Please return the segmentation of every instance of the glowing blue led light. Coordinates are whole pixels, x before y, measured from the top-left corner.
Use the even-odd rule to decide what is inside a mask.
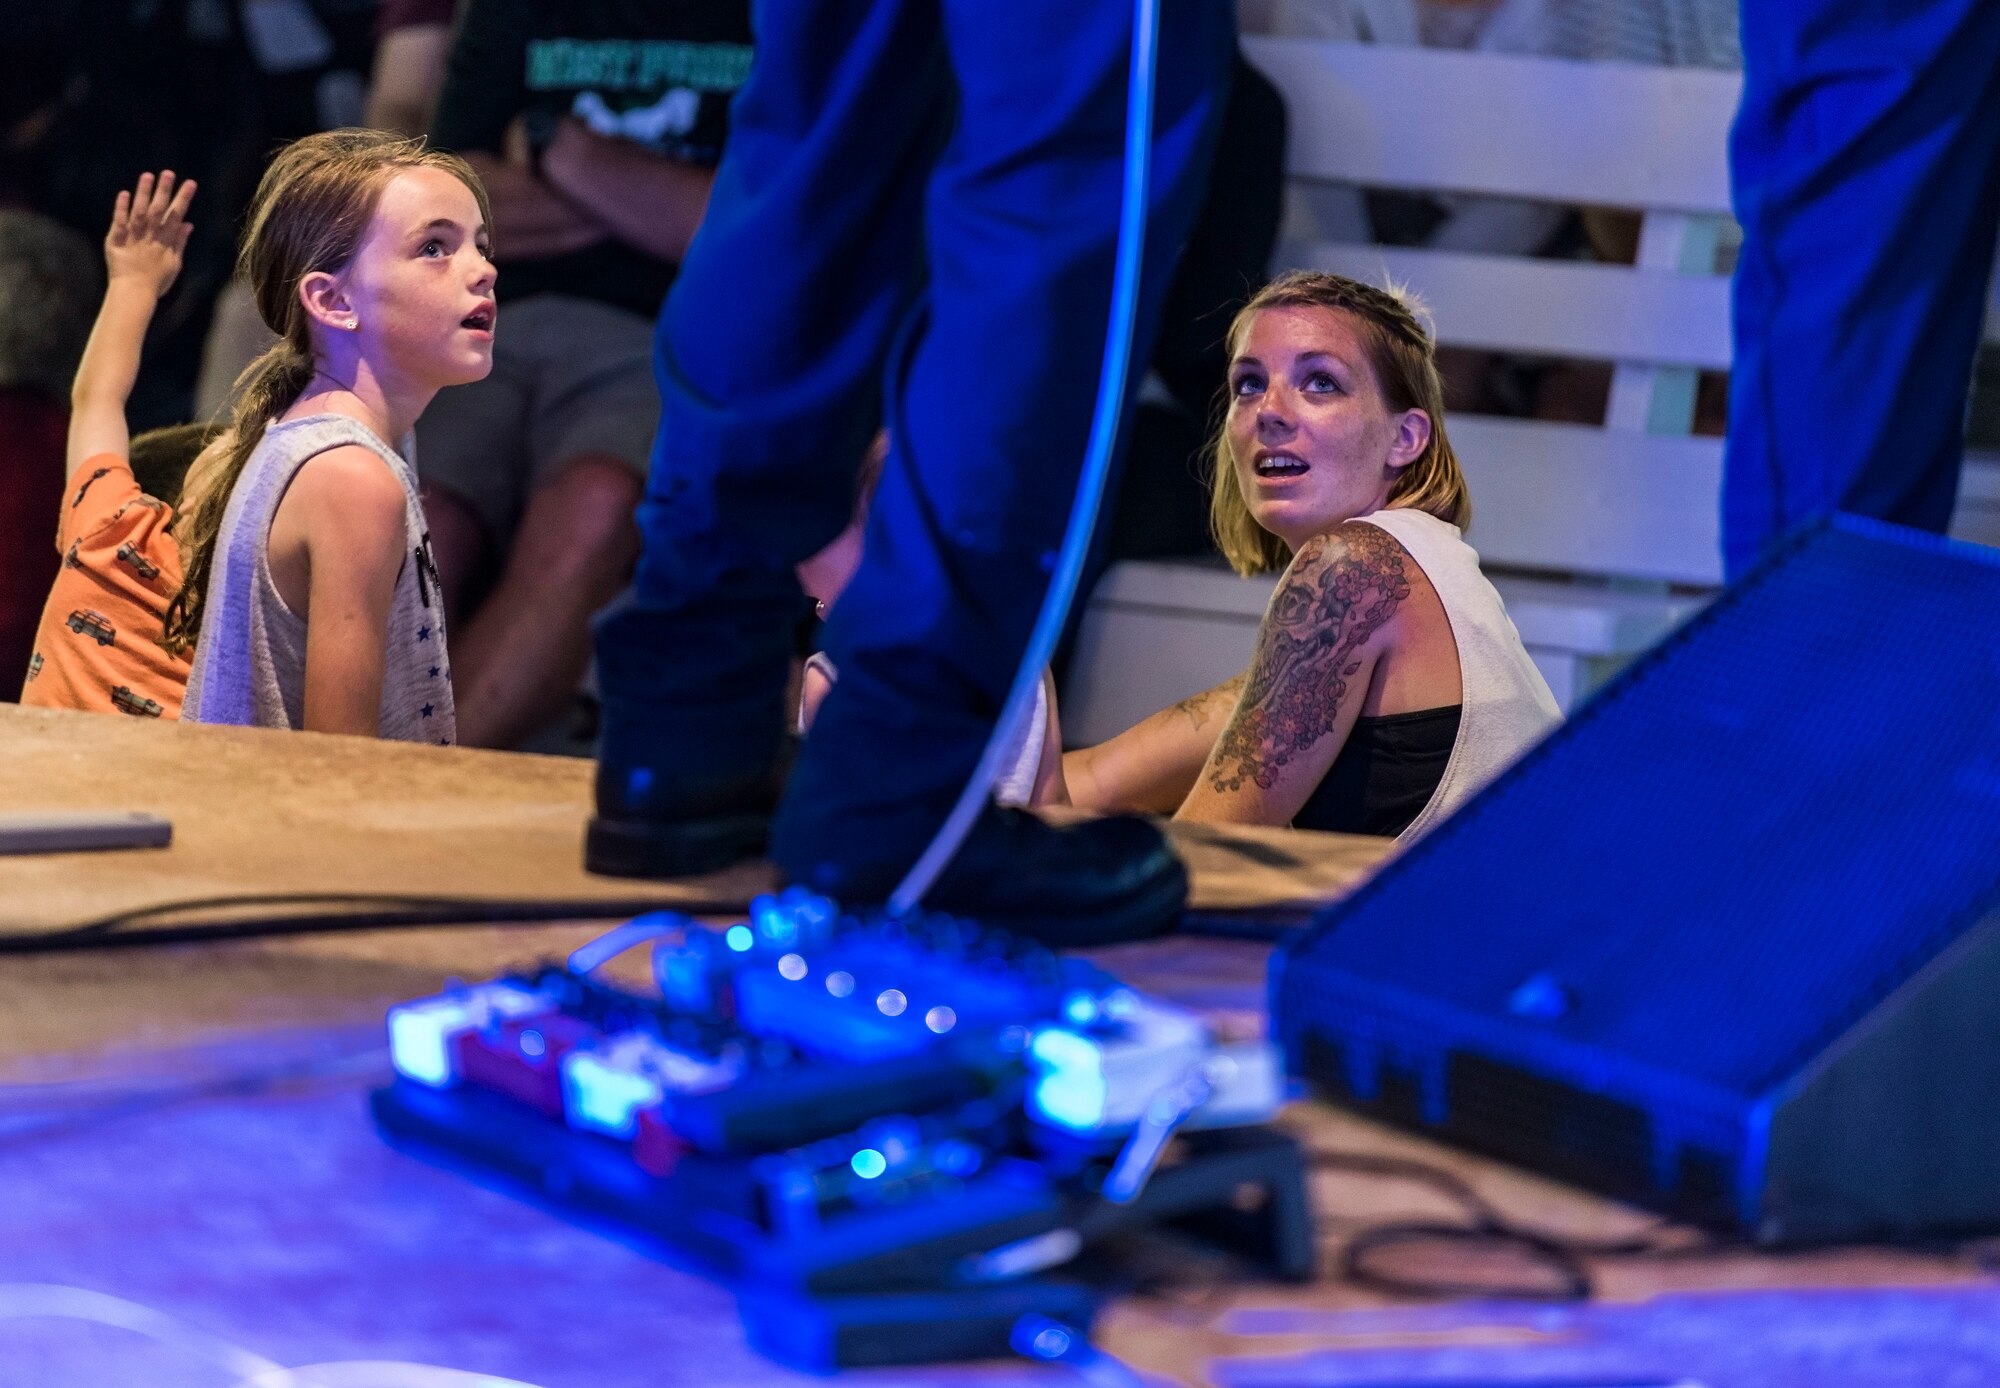
[[[1097,1000],[1089,993],[1078,991],[1065,996],[1062,1005],[1063,1016],[1072,1024],[1078,1026],[1087,1026],[1097,1019],[1099,1012]]]
[[[1037,1356],[1050,1361],[1059,1359],[1069,1351],[1072,1336],[1060,1327],[1052,1326],[1040,1331],[1032,1340],[1032,1350]]]
[[[825,983],[828,993],[837,998],[846,998],[854,992],[855,982],[851,974],[844,971],[835,971],[826,978]]]
[[[446,1087],[456,1079],[450,1049],[453,1036],[472,1026],[467,1006],[454,1000],[440,999],[391,1009],[388,1015],[391,1057],[396,1070],[406,1077],[434,1087]]]
[[[907,1008],[907,998],[901,991],[894,989],[887,989],[878,994],[876,1001],[877,1008],[885,1015],[893,1017],[901,1015]]]
[[[540,1058],[546,1054],[547,1048],[546,1040],[539,1031],[528,1029],[520,1034],[518,1044],[522,1054],[531,1058]]]
[[[1032,1088],[1031,1106],[1050,1122],[1078,1131],[1093,1130],[1102,1123],[1109,1094],[1100,1046],[1089,1038],[1061,1028],[1047,1027],[1036,1030],[1029,1047],[1030,1056],[1043,1073]]]
[[[787,946],[797,942],[799,931],[797,920],[788,915],[781,915],[768,922],[767,938],[777,945]]]
[[[1029,1049],[1033,1058],[1050,1069],[1099,1069],[1101,1064],[1101,1048],[1090,1039],[1061,1028],[1045,1027],[1035,1031]]]
[[[1107,1086],[1101,1074],[1094,1072],[1060,1072],[1043,1078],[1034,1087],[1032,1096],[1034,1108],[1049,1121],[1078,1132],[1094,1130],[1103,1123],[1108,1094]]]
[[[752,904],[750,914],[757,933],[774,944],[785,945],[795,941],[798,934],[798,924],[791,910],[784,905],[765,898],[760,898]]]
[[[871,1148],[865,1148],[855,1153],[850,1164],[855,1174],[863,1179],[872,1180],[881,1176],[887,1169],[887,1161],[881,1153]]]
[[[957,1018],[954,1010],[947,1006],[937,1006],[930,1009],[925,1015],[925,1024],[930,1031],[941,1035],[948,1031],[955,1025]]]
[[[626,1068],[619,1063],[620,1057],[584,1051],[571,1053],[563,1062],[563,1089],[566,1115],[575,1127],[629,1139],[636,1134],[638,1110],[660,1102],[663,1088],[657,1079],[638,1068]]]
[[[777,968],[781,976],[790,981],[798,981],[806,977],[809,968],[803,957],[796,953],[788,953],[779,960]]]
[[[749,926],[741,924],[730,926],[725,933],[725,942],[731,950],[740,953],[750,951],[754,944],[754,934]]]
[[[401,1004],[388,1010],[391,1061],[399,1074],[432,1087],[448,1087],[457,1081],[452,1052],[455,1038],[462,1032],[488,1027],[503,1019],[547,1011],[551,1005],[549,998],[511,983],[499,982],[468,989],[457,987],[441,996]]]

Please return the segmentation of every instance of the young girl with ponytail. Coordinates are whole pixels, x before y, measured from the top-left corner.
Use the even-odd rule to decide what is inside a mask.
[[[166,616],[168,649],[195,649],[182,719],[452,743],[456,731],[442,612],[413,467],[388,440],[402,440],[439,389],[485,377],[491,369],[495,270],[488,257],[488,203],[477,177],[462,160],[380,132],[345,130],[311,136],[281,150],[263,177],[252,205],[239,264],[263,318],[281,340],[244,372],[227,448],[187,484],[180,538],[187,578]]]

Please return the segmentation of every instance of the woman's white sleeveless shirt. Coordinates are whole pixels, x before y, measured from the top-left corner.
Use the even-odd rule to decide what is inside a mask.
[[[1415,840],[1445,818],[1562,721],[1562,714],[1544,678],[1532,662],[1498,592],[1480,569],[1477,553],[1463,539],[1459,528],[1424,511],[1402,506],[1355,518],[1388,532],[1415,559],[1441,600],[1457,647],[1462,689],[1460,725],[1444,775],[1425,808],[1398,837],[1403,843]]]

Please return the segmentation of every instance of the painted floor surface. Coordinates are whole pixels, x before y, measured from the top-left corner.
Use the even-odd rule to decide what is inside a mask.
[[[1619,1388],[1989,1388],[2000,1383],[2000,1288],[1983,1287],[1812,1289],[1666,1296],[1637,1306],[1465,1307],[1444,1311],[1360,1312],[1322,1316],[1246,1311],[1227,1317],[1228,1328],[1242,1335],[1418,1335],[1446,1330],[1527,1332],[1528,1343],[1391,1349],[1326,1349],[1264,1359],[1228,1359],[1211,1368],[1221,1388],[1387,1388],[1391,1385],[1456,1385],[1460,1388],[1532,1388],[1536,1385]]]
[[[0,967],[0,1388],[290,1388],[273,1368],[336,1365],[312,1376],[324,1388],[618,1388],[807,1383],[748,1349],[729,1293],[644,1248],[387,1147],[366,1117],[364,1093],[387,1072],[379,1022],[386,1003],[583,942],[591,927],[441,931],[12,959]],[[1318,1384],[1355,1388],[1605,1388],[1688,1383],[1714,1388],[1948,1388],[2000,1382],[2000,1294],[1971,1259],[1863,1248],[1784,1258],[1727,1248],[1698,1259],[1596,1265],[1600,1303],[1559,1307],[1400,1304],[1330,1278],[1296,1289],[1250,1284],[1119,1301],[1101,1322],[1099,1343],[1160,1381],[1249,1388]],[[1422,1160],[1452,1170],[1509,1213],[1574,1237],[1621,1237],[1648,1222],[1644,1214],[1315,1105],[1299,1105],[1286,1121],[1316,1152],[1361,1151]],[[1262,950],[1242,944],[1180,939],[1106,954],[1102,962],[1243,1032],[1260,1024]],[[1328,1169],[1314,1179],[1327,1267],[1344,1239],[1373,1221],[1450,1216],[1423,1188]],[[1081,1381],[1061,1371],[997,1364],[848,1375],[854,1385],[1048,1385]],[[395,1364],[434,1365],[463,1375],[418,1375]]]
[[[346,1065],[338,1080],[298,1082],[258,1096],[187,1104],[54,1131],[17,1124],[0,1141],[0,1283],[38,1283],[88,1289],[149,1307],[283,1366],[358,1359],[405,1361],[476,1371],[546,1388],[656,1388],[814,1381],[780,1371],[746,1347],[729,1293],[618,1240],[391,1149],[378,1138],[362,1107],[366,1084],[387,1074],[378,1049],[371,1065]],[[7,1288],[0,1288],[0,1384],[7,1388],[99,1388],[103,1385],[214,1388],[239,1381],[200,1347],[48,1316],[7,1320]],[[964,1376],[956,1371],[857,1377],[858,1382],[946,1384]],[[1036,1380],[1026,1368],[981,1381]]]

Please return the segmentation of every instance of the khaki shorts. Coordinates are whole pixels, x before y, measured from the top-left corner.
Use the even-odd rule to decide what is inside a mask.
[[[652,371],[652,322],[628,311],[593,301],[554,294],[541,294],[500,307],[491,375],[482,381],[441,391],[417,423],[416,468],[423,483],[446,489],[474,509],[503,553],[509,547],[527,500],[567,462],[584,455],[610,456],[627,464],[643,484],[661,409]]]

